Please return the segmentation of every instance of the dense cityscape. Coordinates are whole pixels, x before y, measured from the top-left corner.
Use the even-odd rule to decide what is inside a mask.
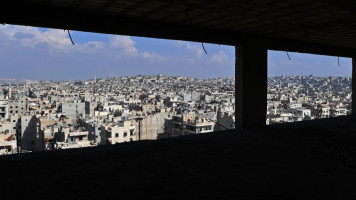
[[[134,77],[96,78],[89,80],[55,82],[51,81],[24,81],[27,83],[9,83],[3,84],[0,90],[0,146],[3,154],[86,147],[90,147],[142,140],[152,140],[194,134],[204,133],[235,128],[235,78],[225,78],[201,79],[185,77],[175,77],[162,75],[150,76],[139,76]]]
[[[186,77],[177,77],[161,75],[151,76],[138,75],[134,77],[94,78],[89,80],[65,81],[35,81],[7,82],[2,84],[0,88],[0,154],[4,155],[8,154],[73,148],[90,147],[142,140],[154,140],[187,135],[204,133],[235,128],[235,78],[220,78],[202,79]],[[350,114],[351,110],[351,77],[319,77],[311,76],[277,76],[268,78],[267,107],[266,125],[272,124],[335,117]]]
[[[349,77],[319,77],[310,75],[308,76],[303,76],[280,76],[268,78],[267,110],[267,124],[290,122],[326,118],[344,116],[351,113],[351,83],[352,79]]]

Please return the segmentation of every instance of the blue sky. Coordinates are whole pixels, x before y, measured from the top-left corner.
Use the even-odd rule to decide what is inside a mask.
[[[309,75],[311,74],[317,76],[351,76],[352,70],[352,59],[350,58],[339,57],[340,67],[338,63],[338,58],[333,56],[324,56],[318,55],[297,53],[293,52],[288,52],[291,58],[291,62],[286,53],[281,51],[268,51],[268,76],[293,75]]]
[[[71,44],[67,33],[62,30],[10,25],[0,25],[0,78],[32,79],[43,80],[72,80],[89,79],[94,77],[133,76],[140,74],[144,75],[148,74],[152,75],[161,74],[202,78],[221,77],[233,77],[235,72],[235,49],[231,46],[204,44],[208,54],[204,53],[201,43],[181,41],[156,39],[137,37],[100,34],[71,31],[75,46]],[[290,53],[292,60],[291,62],[284,52],[275,52],[269,51],[269,75],[287,75],[303,73],[305,75],[338,75],[343,76],[351,74],[351,59],[340,58],[341,66],[337,67],[337,57],[313,56],[304,54]]]

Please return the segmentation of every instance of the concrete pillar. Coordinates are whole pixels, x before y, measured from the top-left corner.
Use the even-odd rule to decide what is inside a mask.
[[[249,41],[235,47],[236,59],[235,77],[236,77],[236,128],[260,128],[265,127],[266,123],[267,92],[267,48],[261,43],[257,41]]]
[[[356,109],[356,56],[355,56],[353,57],[352,58],[352,109],[351,111],[352,115],[356,116],[356,112],[354,112],[354,109]]]

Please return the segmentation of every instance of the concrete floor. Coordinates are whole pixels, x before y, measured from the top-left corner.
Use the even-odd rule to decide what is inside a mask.
[[[129,199],[181,199],[185,198],[206,199],[256,198],[273,199],[279,198],[290,199],[304,199],[308,197],[315,199],[355,199],[356,192],[356,120],[351,117],[332,120],[284,125],[270,126],[263,130],[241,131],[227,131],[156,141],[143,141],[103,147],[45,152],[0,157],[0,166],[1,170],[0,181],[1,200],[7,197],[18,198],[38,197],[52,199],[77,198],[101,198],[111,197]]]

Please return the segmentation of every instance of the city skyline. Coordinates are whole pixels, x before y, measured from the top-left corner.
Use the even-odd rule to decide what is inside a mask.
[[[172,76],[164,74],[151,74],[146,75],[138,74],[139,75],[131,76],[123,76],[103,77],[96,77],[96,76],[89,78],[85,79],[65,80],[53,80],[47,79],[49,80],[39,79],[38,80],[32,79],[21,79],[1,78],[0,76],[0,85],[2,84],[15,83],[22,83],[34,81],[44,81],[44,82],[48,81],[56,83],[57,82],[65,82],[84,81],[91,81],[95,79],[100,80],[104,79],[123,78],[128,77],[126,78],[144,77],[153,77],[163,75],[163,76],[172,77],[177,77],[190,78],[200,80],[204,80],[225,79],[235,79],[235,77],[221,77],[203,78],[199,78],[187,76]],[[333,77],[337,78],[340,77],[344,78],[344,77],[348,78],[352,80],[352,76],[316,76],[312,74],[308,74],[302,75],[304,74],[298,74],[300,75],[294,74],[296,75],[282,75],[268,76],[268,79],[272,78],[285,77],[297,77],[299,76],[304,77],[308,77],[310,76],[318,78],[324,78]]]
[[[163,74],[148,74],[142,75],[144,74],[137,74],[139,75],[127,76],[122,76],[102,77],[98,77],[96,76],[83,79],[64,80],[38,79],[23,79],[5,78],[1,78],[0,76],[0,83],[20,82],[31,81],[43,81],[60,82],[64,82],[83,81],[90,81],[95,79],[100,80],[104,79],[123,78],[128,77],[126,78],[133,77],[153,77],[163,75],[163,76],[172,77],[180,77],[196,79],[201,80],[205,80],[224,79],[235,79],[235,77],[216,77],[204,78],[200,78],[188,76],[179,76]]]

